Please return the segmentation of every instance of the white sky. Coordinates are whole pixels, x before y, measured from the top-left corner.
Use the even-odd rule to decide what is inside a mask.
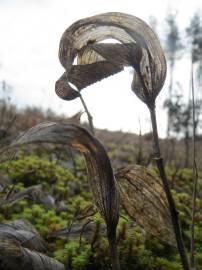
[[[159,26],[163,28],[165,25],[165,17],[169,9],[178,11],[177,18],[181,28],[184,29],[189,23],[190,18],[193,14],[195,10],[201,10],[202,4],[202,0],[140,0],[43,0],[0,0],[0,80],[5,79],[14,89],[12,95],[12,101],[20,106],[31,105],[41,106],[44,108],[50,108],[60,113],[64,113],[69,116],[75,113],[82,108],[81,104],[79,99],[69,102],[63,101],[56,96],[54,88],[55,82],[62,74],[64,70],[60,64],[57,56],[60,37],[66,28],[79,19],[101,13],[113,11],[129,13],[141,18],[147,22],[150,15],[156,16]],[[96,127],[114,130],[122,130],[126,131],[139,132],[138,118],[140,118],[143,132],[150,132],[150,124],[148,111],[146,107],[132,92],[130,88],[132,77],[128,69],[126,71],[102,81],[87,88],[82,91],[83,96],[94,118],[94,123]],[[163,100],[166,95],[167,88],[165,86],[158,99],[157,105],[158,121],[160,126],[159,131],[160,135],[164,136],[166,121],[166,114],[161,109]],[[187,71],[183,70],[184,79],[188,81]],[[184,60],[183,67],[187,67],[187,61]],[[182,74],[182,70],[179,69],[179,74]]]

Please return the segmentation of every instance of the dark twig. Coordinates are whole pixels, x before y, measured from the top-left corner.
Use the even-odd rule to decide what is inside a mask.
[[[194,89],[193,70],[193,63],[192,61],[191,68],[191,82],[192,102],[192,109],[193,129],[193,185],[192,204],[192,212],[191,217],[192,215],[191,221],[192,219],[191,226],[191,231],[190,250],[190,260],[191,268],[194,270],[195,268],[195,223],[196,203],[197,186],[198,178],[198,173],[196,161],[196,145],[195,140],[196,134],[195,115],[195,98]]]
[[[13,184],[9,190],[5,197],[5,202],[9,200],[10,197],[15,188],[15,184]]]
[[[98,212],[96,210],[88,214],[78,217],[77,220],[80,221],[88,217],[88,218],[93,216]]]
[[[178,217],[178,213],[176,209],[175,203],[173,198],[165,172],[164,164],[163,159],[161,156],[158,133],[157,124],[156,119],[155,104],[154,105],[149,107],[151,118],[153,131],[154,149],[154,154],[156,162],[160,177],[162,181],[163,185],[166,195],[169,206],[171,217],[172,222],[176,240],[178,249],[183,267],[184,270],[190,270],[190,269],[187,257],[183,240],[180,226]]]
[[[75,212],[71,221],[68,225],[67,231],[68,235],[71,231],[73,225],[75,221],[77,216],[80,212],[81,210],[79,206],[75,211]]]
[[[89,219],[82,227],[80,234],[79,241],[79,248],[81,248],[82,238],[83,232],[84,234],[85,229],[90,222],[91,222],[93,221]]]

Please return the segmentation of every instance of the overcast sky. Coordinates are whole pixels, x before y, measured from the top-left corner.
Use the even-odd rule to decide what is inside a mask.
[[[178,21],[181,29],[185,28],[189,23],[190,18],[196,10],[201,10],[202,6],[202,0],[155,0],[151,1],[147,0],[143,0],[139,1],[135,0],[0,0],[0,80],[5,80],[13,87],[12,98],[12,102],[18,104],[18,106],[32,105],[41,106],[44,108],[50,108],[60,113],[64,113],[69,116],[82,109],[80,101],[76,100],[69,102],[61,100],[56,96],[54,88],[55,82],[63,73],[63,69],[58,60],[58,48],[60,38],[65,29],[78,19],[105,12],[115,11],[129,13],[138,17],[148,22],[150,15],[156,16],[163,35],[162,29],[165,25],[165,18],[169,10],[176,12]],[[150,123],[146,106],[140,102],[130,89],[132,75],[129,69],[123,72],[84,89],[82,92],[90,111],[94,117],[94,125],[100,128],[105,128],[113,130],[122,130],[126,131],[139,132],[138,118],[140,118],[143,132],[150,132]],[[158,121],[160,125],[160,135],[164,135],[166,120],[166,113],[161,111],[162,102],[167,92],[167,87],[164,87],[158,99]]]

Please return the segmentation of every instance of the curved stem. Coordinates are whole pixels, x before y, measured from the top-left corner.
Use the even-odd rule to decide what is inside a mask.
[[[95,135],[95,131],[93,123],[93,118],[89,111],[85,102],[81,94],[79,95],[81,96],[79,96],[85,111],[87,115],[90,129],[92,134]]]
[[[159,143],[158,131],[157,126],[155,109],[155,105],[154,105],[149,108],[150,112],[151,119],[153,131],[154,151],[155,158],[160,177],[164,188],[169,206],[170,213],[174,232],[177,244],[178,249],[183,267],[184,270],[190,270],[185,248],[183,240],[180,226],[179,222],[178,213],[176,209],[175,203],[173,198],[165,172],[164,164],[163,159],[161,156],[160,148]]]

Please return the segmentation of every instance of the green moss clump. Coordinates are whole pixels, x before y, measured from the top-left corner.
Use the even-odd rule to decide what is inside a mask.
[[[66,170],[60,166],[47,160],[32,155],[30,156],[21,156],[16,160],[1,164],[0,168],[5,174],[8,170],[8,175],[15,185],[13,192],[15,193],[23,191],[24,189],[33,185],[41,184],[44,191],[53,197],[55,201],[55,205],[50,208],[46,208],[44,204],[36,202],[29,198],[25,198],[11,205],[6,205],[0,206],[0,222],[5,222],[17,219],[24,219],[29,220],[46,240],[47,254],[64,263],[67,269],[72,270],[105,270],[110,269],[111,265],[108,242],[106,236],[106,228],[102,217],[97,213],[93,216],[84,217],[88,213],[88,209],[92,209],[92,194],[90,190],[86,176],[85,167],[83,160],[79,155],[75,160],[76,170],[76,176],[73,175],[71,171]],[[118,251],[120,256],[121,270],[181,270],[179,259],[176,248],[170,246],[153,237],[149,233],[138,227],[136,223],[129,218],[123,209],[121,209],[121,215],[117,230],[117,239]],[[189,247],[190,239],[190,227],[191,221],[190,217],[192,188],[190,170],[181,170],[176,177],[175,184],[176,190],[172,190],[176,202],[183,230],[183,236],[186,246]],[[196,207],[196,228],[195,233],[196,261],[197,269],[202,269],[201,231],[202,221],[202,202],[198,197]],[[78,231],[75,235],[71,234],[58,238],[54,238],[54,233],[62,228],[68,231],[70,226],[85,224],[89,220],[94,221],[94,227],[88,235],[83,234],[80,240]],[[13,185],[10,185],[1,195],[4,197]],[[170,179],[173,173],[173,168],[168,168]],[[112,145],[108,147],[111,152],[115,151]],[[202,182],[200,177],[198,186],[202,186]],[[132,157],[127,157],[128,161]]]

